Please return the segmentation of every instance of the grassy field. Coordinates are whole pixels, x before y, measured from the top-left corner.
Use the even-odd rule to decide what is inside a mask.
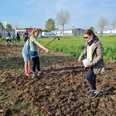
[[[78,58],[84,47],[85,40],[81,37],[66,37],[62,38],[60,40],[56,39],[57,40],[52,41],[53,38],[45,39],[46,38],[40,39],[39,38],[39,42],[45,46],[51,51],[57,52],[61,52],[65,54],[73,57]],[[104,59],[107,61],[116,61],[116,36],[102,36],[104,37],[99,37],[103,45],[104,51]],[[19,41],[21,42],[17,44],[23,45],[24,44],[23,41]],[[5,45],[5,41],[4,41],[0,39],[0,43],[4,43]],[[52,42],[49,44],[48,44],[51,40]]]
[[[84,39],[83,39],[80,37],[67,37],[63,38],[59,39],[61,40],[57,40],[57,39],[51,43],[47,46],[45,45],[50,41],[52,40],[48,39],[44,39],[40,40],[40,44],[41,43],[51,50],[57,52],[62,52],[64,53],[72,56],[78,58],[80,54],[84,47],[84,41],[85,43]],[[105,60],[110,61],[108,60],[112,61],[116,61],[116,36],[103,36],[105,37],[100,37],[100,39],[103,45],[104,51],[104,56]]]

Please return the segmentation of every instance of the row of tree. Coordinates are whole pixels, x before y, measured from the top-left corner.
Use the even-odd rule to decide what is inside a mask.
[[[49,18],[46,22],[45,27],[45,31],[50,31],[48,32],[55,30],[56,28],[56,23],[61,26],[62,26],[63,33],[64,35],[64,28],[65,26],[68,22],[70,18],[70,13],[66,10],[62,9],[57,13],[56,18],[56,19]],[[113,29],[116,29],[116,20],[113,20],[111,24],[109,24],[108,20],[105,18],[101,17],[98,22],[98,24],[97,24],[99,29],[101,33],[102,34],[105,29],[109,29],[109,27]],[[8,24],[4,25],[4,24],[0,22],[0,32],[5,30],[6,31],[12,31],[13,29],[11,24]],[[94,29],[94,26],[90,27],[93,29]]]
[[[113,20],[110,24],[109,22],[106,18],[102,17],[101,17],[98,22],[98,26],[100,30],[100,33],[103,34],[103,31],[106,29],[110,29],[115,30],[116,28],[116,20]]]
[[[66,25],[70,18],[70,15],[68,11],[61,9],[57,14],[56,19],[57,20],[55,20],[51,18],[49,18],[46,22],[46,23],[45,27],[47,31],[52,31],[56,29],[56,21],[57,23],[57,24],[62,26],[62,29],[64,33],[64,29],[65,23]],[[100,17],[99,22],[98,20],[97,27],[99,28],[101,35],[105,29],[116,29],[116,20],[113,20],[110,24],[107,19],[103,17]],[[95,30],[94,26],[91,26],[91,28]]]

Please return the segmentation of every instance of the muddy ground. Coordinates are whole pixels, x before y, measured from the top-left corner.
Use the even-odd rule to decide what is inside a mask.
[[[106,63],[106,69],[105,74],[99,75],[97,77],[97,89],[103,91],[103,94],[99,95],[98,97],[92,98],[86,95],[87,86],[86,82],[83,77],[84,76],[84,72],[83,68],[80,63],[79,63],[74,59],[64,55],[60,53],[56,53],[42,54],[41,57],[41,68],[42,72],[40,77],[33,79],[25,78],[23,74],[23,60],[21,57],[21,46],[7,46],[0,44],[0,116],[116,116],[116,63]]]

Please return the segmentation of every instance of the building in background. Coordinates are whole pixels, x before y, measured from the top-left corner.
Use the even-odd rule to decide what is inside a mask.
[[[85,30],[86,29],[78,28],[74,28],[76,29],[72,29],[72,32],[74,36],[82,36],[84,34]]]
[[[28,33],[31,33],[33,29],[36,29],[34,28],[25,28]]]
[[[24,28],[15,28],[15,33],[20,33],[18,34],[23,35],[26,31],[26,29]]]
[[[60,36],[64,36],[62,35],[67,36],[82,36],[85,30],[80,28],[75,28],[71,29],[65,29],[64,31],[64,35],[62,29],[60,29],[58,30],[59,29],[49,32],[42,32],[42,37],[49,37]]]
[[[116,35],[116,29],[112,30],[114,29],[107,29],[109,30],[104,30],[103,33],[103,35]],[[101,34],[99,30],[97,33],[97,34]]]

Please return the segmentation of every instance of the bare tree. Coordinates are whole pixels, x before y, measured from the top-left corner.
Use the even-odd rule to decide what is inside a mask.
[[[98,22],[99,30],[100,28],[100,33],[103,34],[104,29],[108,26],[108,22],[106,18],[101,17]]]
[[[62,9],[57,13],[57,17],[56,17],[58,24],[62,26],[63,32],[63,36],[64,34],[64,27],[66,23],[67,25],[68,20],[69,22],[70,16],[70,15],[68,11],[63,9]]]

